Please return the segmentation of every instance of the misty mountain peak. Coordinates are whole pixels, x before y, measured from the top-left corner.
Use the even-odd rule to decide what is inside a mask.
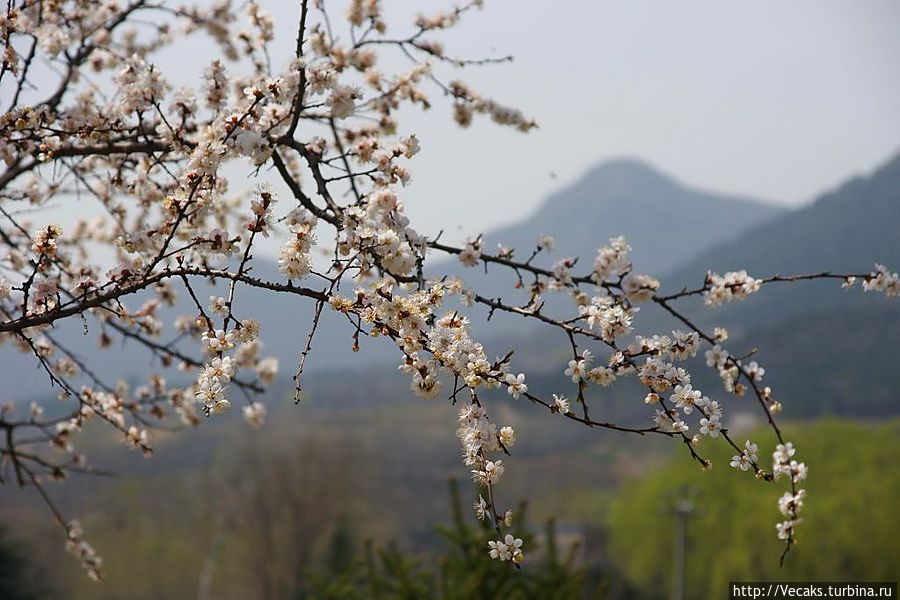
[[[592,168],[582,179],[579,184],[593,187],[597,190],[616,191],[629,191],[634,192],[645,188],[658,189],[664,187],[681,187],[679,183],[648,163],[636,158],[624,157],[606,161]]]
[[[514,225],[486,235],[488,241],[525,249],[531,248],[538,233],[557,236],[559,255],[571,255],[592,258],[597,248],[607,243],[611,237],[624,234],[634,249],[633,258],[637,267],[658,274],[663,273],[703,250],[734,235],[743,229],[768,220],[783,212],[781,208],[746,198],[702,191],[683,185],[646,162],[631,158],[621,158],[603,162],[590,170],[573,184],[550,196],[534,215]],[[673,248],[660,232],[673,230],[699,232]]]

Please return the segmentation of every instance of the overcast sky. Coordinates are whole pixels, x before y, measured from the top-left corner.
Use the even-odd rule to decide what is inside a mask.
[[[459,228],[485,230],[525,215],[551,192],[573,181],[593,165],[614,156],[640,157],[687,183],[719,191],[736,192],[783,204],[798,205],[854,174],[871,170],[900,148],[900,3],[895,0],[756,0],[749,2],[714,0],[628,0],[529,2],[518,0],[487,0],[484,10],[467,16],[458,28],[445,36],[447,50],[468,57],[513,53],[515,63],[469,70],[460,75],[486,94],[518,106],[537,119],[541,128],[526,135],[482,121],[466,132],[449,122],[449,107],[442,101],[427,115],[413,115],[405,124],[422,139],[423,152],[414,160],[414,181],[404,195],[411,216],[423,231]],[[447,5],[443,2],[406,2],[386,1],[396,34],[406,31],[407,14]],[[289,40],[296,20],[294,2],[268,3]]]
[[[424,150],[412,161],[413,182],[401,195],[416,229],[431,236],[443,229],[452,242],[528,216],[549,194],[573,182],[593,165],[620,156],[641,158],[686,183],[711,190],[736,193],[791,206],[806,202],[852,175],[869,171],[900,149],[900,0],[677,0],[558,0],[550,1],[486,0],[485,9],[467,14],[458,28],[437,35],[451,55],[469,58],[514,54],[515,63],[459,70],[443,65],[437,72],[444,79],[463,78],[484,94],[520,108],[537,120],[540,127],[526,135],[479,118],[470,130],[461,130],[451,121],[451,104],[432,87],[433,110],[424,113],[417,109],[402,113],[400,134],[417,133]],[[200,86],[203,71],[219,50],[194,35],[153,58],[174,85]],[[292,56],[300,2],[283,0],[261,0],[276,19],[276,43],[272,53],[274,69],[282,70]],[[397,37],[410,33],[416,12],[432,13],[449,5],[443,0],[386,0],[389,33]],[[348,2],[325,0],[336,26]],[[409,62],[399,54],[381,66],[408,69]],[[246,168],[227,169],[235,190]],[[71,206],[60,211],[84,214],[85,206]],[[264,250],[277,253],[277,241],[270,241]]]

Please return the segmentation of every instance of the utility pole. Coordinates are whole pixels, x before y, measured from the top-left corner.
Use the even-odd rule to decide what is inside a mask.
[[[671,591],[670,596],[671,600],[684,600],[685,595],[687,537],[687,528],[688,520],[695,512],[695,508],[687,490],[682,490],[680,497],[676,499],[672,507],[664,512],[675,516],[675,531],[672,566],[673,564]]]

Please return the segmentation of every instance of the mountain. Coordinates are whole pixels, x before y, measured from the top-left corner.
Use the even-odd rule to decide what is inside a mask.
[[[860,287],[844,292],[838,280],[767,285],[760,293],[744,301],[710,309],[702,306],[698,299],[684,302],[684,309],[696,323],[726,325],[733,336],[728,345],[738,352],[759,348],[759,363],[771,367],[767,380],[791,417],[827,414],[870,416],[896,414],[899,408],[900,373],[896,369],[900,339],[900,303],[898,299],[861,291]],[[750,229],[734,239],[707,250],[666,277],[671,291],[688,282],[701,283],[708,268],[720,272],[744,268],[753,276],[827,271],[867,273],[879,262],[900,270],[900,153],[870,174],[853,178],[804,207],[765,224]]]
[[[707,249],[669,274],[664,281],[671,292],[688,283],[701,284],[707,270],[722,272],[744,268],[754,276],[777,274],[810,273],[825,271],[866,273],[873,270],[875,263],[884,263],[895,270],[900,269],[900,153],[867,176],[855,177],[800,209],[787,213],[772,221],[749,228],[739,236]],[[727,305],[716,312],[738,321],[782,319],[845,309],[870,310],[885,303],[895,305],[877,294],[841,293],[836,282],[815,282],[800,285],[771,285],[765,292],[744,302]]]
[[[551,254],[539,257],[537,264],[548,265],[563,257],[579,257],[582,265],[590,265],[599,247],[607,244],[610,238],[624,235],[632,247],[632,259],[638,271],[660,275],[681,265],[707,250],[749,229],[784,214],[783,208],[743,197],[708,192],[684,185],[646,163],[632,159],[617,159],[598,165],[573,184],[550,196],[535,213],[518,223],[484,234],[485,252],[496,253],[497,243],[516,249],[518,258],[525,260],[534,249],[538,237],[543,234],[554,236],[557,246]],[[454,260],[450,265],[441,262],[435,271],[456,273],[488,295],[500,295],[508,298],[516,277],[506,269],[490,268],[486,275],[482,267],[465,269]]]
[[[788,269],[797,271],[871,269],[873,261],[900,259],[900,153],[869,174],[854,177],[800,209],[789,212],[770,222],[745,229],[742,235],[707,249],[674,271],[673,275],[702,276],[706,269],[763,268],[771,270]]]
[[[682,184],[645,163],[634,159],[619,159],[606,162],[592,169],[575,183],[548,198],[534,214],[523,222],[487,234],[488,248],[495,242],[518,248],[520,253],[532,251],[538,234],[544,233],[555,236],[557,244],[555,256],[580,256],[584,260],[592,260],[599,246],[606,244],[609,238],[624,234],[633,247],[632,257],[637,268],[661,274],[674,268],[707,249],[747,229],[785,213],[783,208],[742,197],[704,191]],[[681,235],[689,231],[693,235]]]
[[[766,384],[771,386],[790,417],[806,417],[825,414],[868,416],[898,414],[900,375],[896,369],[900,336],[900,301],[856,288],[844,292],[838,280],[771,284],[746,300],[709,308],[697,297],[679,300],[675,306],[692,321],[710,331],[713,326],[726,326],[731,336],[725,345],[736,354],[759,350],[753,358],[767,368]],[[869,273],[877,262],[900,270],[900,154],[869,175],[855,177],[805,206],[749,228],[705,250],[661,277],[664,293],[702,285],[706,272],[745,269],[753,276],[814,273],[823,271]],[[526,348],[516,356],[527,367],[561,371],[564,360],[548,361],[548,357],[565,355],[566,340],[556,340],[552,347],[533,345],[507,337],[505,344]],[[634,326],[640,334],[665,333],[681,325],[653,304],[643,304]],[[720,385],[715,374],[698,360],[694,365],[695,382],[701,389],[718,392]]]

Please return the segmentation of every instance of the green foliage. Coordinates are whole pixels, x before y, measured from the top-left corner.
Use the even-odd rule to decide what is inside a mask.
[[[311,572],[308,578],[308,588],[300,597],[339,600],[347,598],[395,599],[438,598],[449,600],[508,598],[513,599],[536,598],[557,599],[588,597],[588,570],[576,565],[577,543],[563,551],[556,540],[554,523],[549,520],[542,541],[527,527],[525,504],[516,511],[515,536],[525,540],[527,550],[525,562],[521,569],[490,559],[487,552],[487,542],[497,536],[488,523],[475,523],[466,512],[455,481],[450,482],[452,515],[451,524],[437,528],[444,543],[437,557],[422,558],[406,554],[394,546],[375,551],[370,542],[349,567],[338,573],[323,570]],[[344,543],[336,535],[335,543]]]
[[[611,545],[618,564],[631,580],[650,596],[667,597],[673,568],[676,520],[670,509],[687,492],[696,510],[687,523],[686,589],[688,598],[721,597],[729,581],[776,580],[894,580],[900,559],[900,524],[897,519],[897,499],[900,495],[900,474],[894,466],[900,447],[900,420],[879,424],[827,421],[804,427],[788,427],[785,435],[799,449],[796,457],[810,465],[810,476],[803,486],[809,493],[798,532],[798,543],[788,556],[784,568],[779,568],[779,555],[783,547],[774,532],[779,516],[776,500],[786,489],[786,481],[768,485],[727,466],[732,453],[723,444],[705,443],[699,449],[713,460],[715,468],[705,475],[683,456],[623,489],[610,510]],[[772,434],[760,431],[749,437],[760,445],[760,460],[767,463],[775,441]],[[743,444],[743,435],[735,440]]]
[[[0,524],[0,598],[7,600],[33,600],[46,596],[47,592],[46,586],[38,581],[34,568],[18,542],[11,537],[5,524]]]

